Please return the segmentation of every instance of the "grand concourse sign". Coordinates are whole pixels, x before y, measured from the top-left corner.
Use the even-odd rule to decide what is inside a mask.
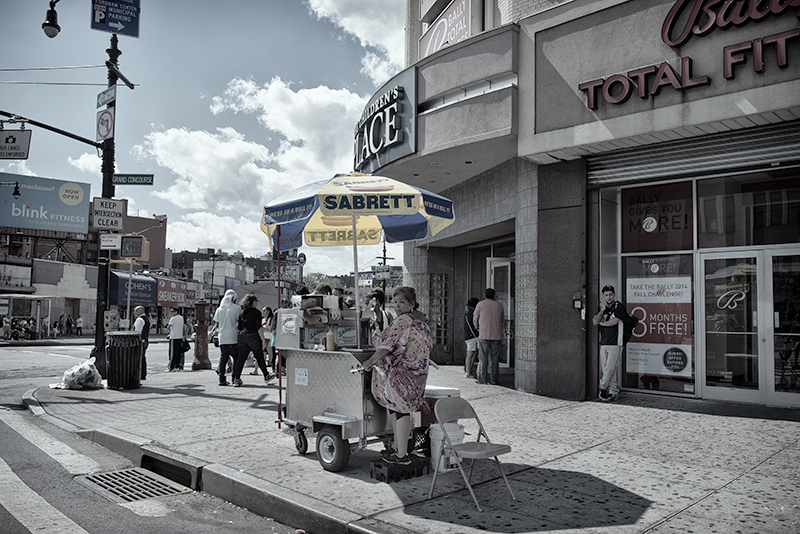
[[[154,174],[113,174],[112,185],[153,185],[154,181]]]

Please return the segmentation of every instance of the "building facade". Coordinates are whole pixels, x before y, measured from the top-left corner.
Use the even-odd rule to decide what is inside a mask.
[[[380,173],[452,198],[457,221],[434,238],[404,245],[407,282],[415,286],[423,308],[451,318],[433,323],[434,358],[441,363],[462,363],[461,325],[466,301],[493,286],[507,314],[502,365],[519,390],[569,399],[596,398],[598,389],[597,330],[591,323],[606,284],[614,285],[619,299],[641,320],[617,370],[622,388],[663,394],[800,407],[800,296],[800,1],[712,2],[701,0],[407,1],[406,69],[379,90],[366,106],[354,134],[354,165],[358,171]]]

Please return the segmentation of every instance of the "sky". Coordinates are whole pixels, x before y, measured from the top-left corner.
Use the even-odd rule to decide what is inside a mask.
[[[353,130],[365,104],[382,85],[403,69],[405,1],[389,0],[140,0],[139,38],[119,35],[119,70],[136,86],[132,91],[120,82],[117,88],[115,131],[116,173],[154,174],[154,185],[116,186],[115,198],[129,200],[128,214],[144,217],[168,215],[167,246],[176,252],[209,248],[259,257],[269,252],[269,241],[258,225],[264,204],[302,185],[353,170]],[[61,32],[51,40],[42,31],[49,0],[1,0],[0,5],[0,42],[4,51],[0,65],[0,109],[94,140],[97,95],[107,87],[106,51],[112,34],[91,29],[92,0],[61,0],[55,5]],[[32,125],[32,136],[28,160],[0,160],[0,171],[91,184],[91,197],[102,196],[101,154],[91,146]],[[307,259],[304,271],[340,275],[354,270],[351,247],[302,247]],[[360,271],[377,264],[383,246],[363,246],[358,249]],[[386,244],[391,265],[402,265],[402,245]],[[18,129],[20,125],[5,124],[5,130]]]

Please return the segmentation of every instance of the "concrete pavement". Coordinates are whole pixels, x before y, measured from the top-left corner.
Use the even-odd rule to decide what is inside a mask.
[[[461,367],[445,366],[430,371],[428,384],[455,388],[475,407],[493,441],[509,443],[513,452],[500,458],[518,501],[512,501],[493,463],[478,465],[472,483],[484,512],[478,512],[457,470],[439,476],[433,500],[427,499],[433,473],[399,482],[383,483],[370,477],[370,462],[379,459],[380,443],[354,453],[344,472],[325,472],[317,461],[313,437],[307,455],[298,454],[291,433],[277,427],[278,384],[264,385],[263,378],[243,374],[244,388],[219,387],[214,371],[151,372],[141,388],[130,390],[58,390],[45,385],[26,394],[25,402],[33,412],[132,459],[163,471],[173,466],[187,484],[308,532],[399,533],[546,532],[669,533],[701,532],[800,533],[800,410],[778,409],[626,393],[615,403],[565,401],[527,394],[505,387],[480,385],[464,378]]]

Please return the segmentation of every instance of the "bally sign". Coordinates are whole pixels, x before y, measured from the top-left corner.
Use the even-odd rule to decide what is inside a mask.
[[[732,27],[742,27],[751,22],[761,22],[769,17],[792,13],[799,15],[800,0],[681,0],[676,0],[663,22],[660,35],[663,42],[671,47],[676,48],[686,45],[693,36],[706,36],[716,29],[726,30]],[[623,73],[618,73],[580,83],[577,87],[586,94],[588,109],[597,109],[600,103],[615,105],[623,104],[635,95],[643,99],[657,96],[662,89],[681,91],[712,84],[712,79],[708,74],[699,75],[693,71],[693,59],[687,55],[678,59],[679,64],[675,65],[666,61],[642,67]],[[722,75],[725,80],[732,80],[741,69],[749,68],[761,75],[771,69],[785,69],[789,66],[791,42],[800,38],[800,27],[785,30],[722,47]]]
[[[187,283],[182,281],[159,277],[155,277],[157,284],[157,288],[156,305],[163,307],[187,307]]]
[[[420,60],[436,52],[441,49],[467,39],[471,36],[470,28],[471,14],[471,0],[454,0],[431,25],[424,35],[419,40],[418,54]]]

